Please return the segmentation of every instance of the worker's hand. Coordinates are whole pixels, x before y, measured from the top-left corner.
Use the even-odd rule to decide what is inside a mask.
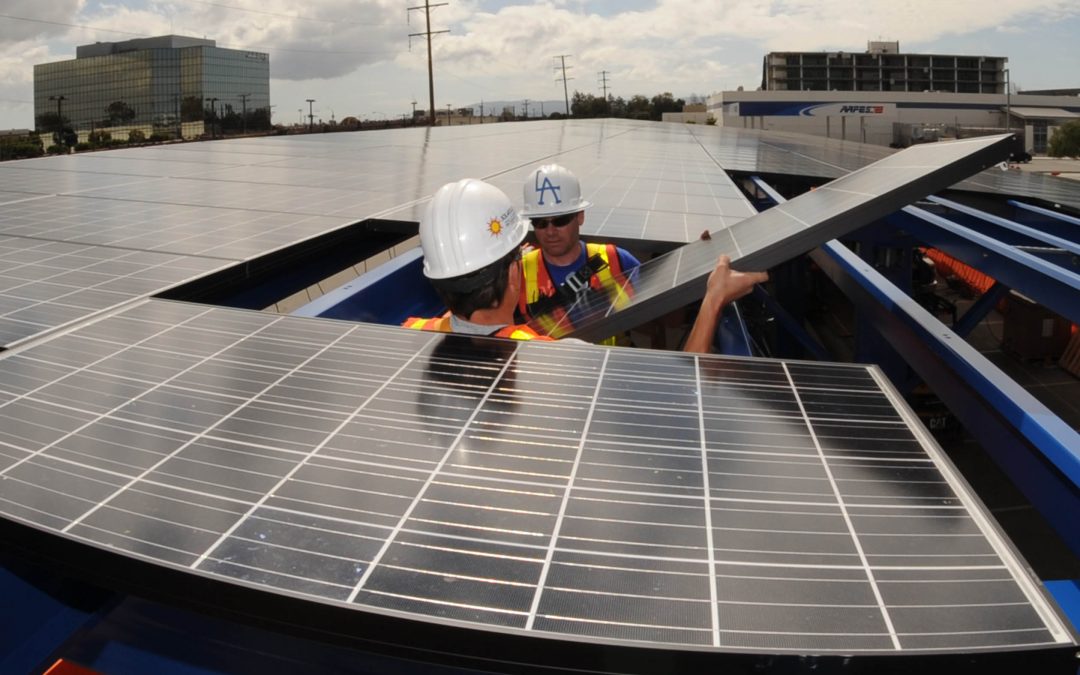
[[[752,291],[754,285],[768,280],[768,274],[763,272],[739,272],[731,269],[729,255],[721,255],[718,259],[716,266],[708,278],[704,302],[714,311],[718,311],[728,304],[746,295]]]

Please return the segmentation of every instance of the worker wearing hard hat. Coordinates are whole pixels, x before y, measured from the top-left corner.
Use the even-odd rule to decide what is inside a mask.
[[[526,221],[517,214],[510,201],[498,188],[476,179],[466,179],[442,186],[427,205],[420,224],[420,242],[424,257],[423,271],[447,306],[450,315],[437,318],[409,318],[403,325],[415,329],[503,337],[522,340],[551,340],[525,325],[514,323],[514,312],[519,298],[522,275],[519,247],[527,235]],[[685,351],[708,352],[724,305],[750,292],[754,284],[767,280],[765,273],[742,273],[731,270],[727,256],[721,256],[709,278],[701,309],[684,347]]]
[[[522,257],[523,284],[518,303],[519,315],[527,319],[537,319],[541,325],[552,324],[549,328],[567,323],[563,310],[577,294],[589,289],[607,294],[614,305],[618,306],[627,303],[632,293],[632,273],[641,264],[632,254],[611,244],[585,243],[580,240],[580,230],[590,203],[582,198],[579,180],[571,171],[557,164],[547,164],[532,171],[523,184],[523,216],[530,219],[539,248],[528,252]]]

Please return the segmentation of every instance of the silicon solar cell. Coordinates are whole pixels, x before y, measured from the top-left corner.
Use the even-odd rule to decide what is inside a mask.
[[[470,631],[548,640],[586,640],[593,645],[643,644],[721,654],[747,651],[879,654],[957,650],[1030,650],[1051,653],[1074,644],[1074,639],[951,465],[875,367],[702,356],[567,344],[521,343],[223,309],[154,300],[0,358],[0,514],[48,534],[148,563],[149,570],[175,570],[321,605]]]

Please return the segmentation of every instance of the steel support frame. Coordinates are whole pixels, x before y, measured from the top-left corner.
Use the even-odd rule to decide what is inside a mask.
[[[886,217],[887,223],[906,231],[919,240],[941,250],[1027,296],[1073,322],[1080,324],[1080,274],[1076,273],[953,222],[948,219],[914,207],[905,207],[902,211]]]

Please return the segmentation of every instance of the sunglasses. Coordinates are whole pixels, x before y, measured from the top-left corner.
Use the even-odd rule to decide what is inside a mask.
[[[532,218],[531,222],[534,229],[539,230],[544,229],[550,225],[560,228],[564,227],[571,223],[576,217],[577,213],[572,213],[550,218]]]

